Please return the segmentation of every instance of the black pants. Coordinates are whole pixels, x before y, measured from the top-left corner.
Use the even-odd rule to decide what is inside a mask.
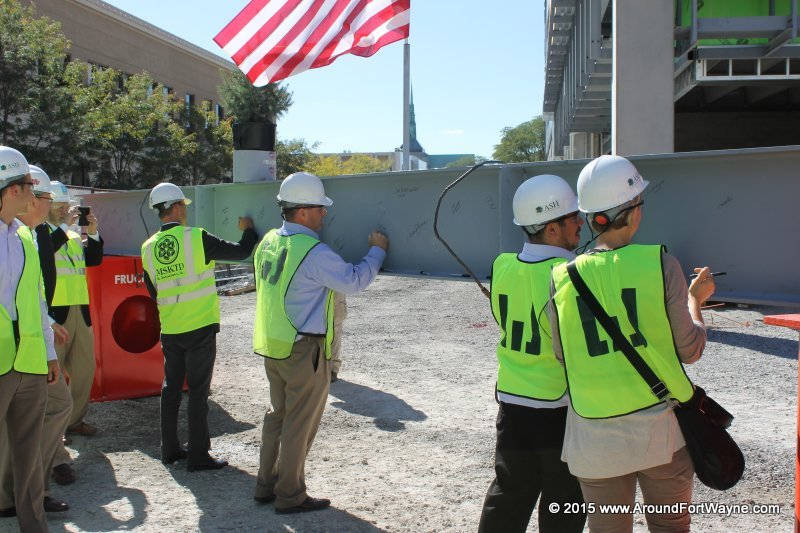
[[[162,457],[167,457],[175,454],[180,445],[177,433],[177,421],[184,379],[187,381],[189,392],[188,407],[187,411],[189,435],[188,444],[189,462],[201,462],[207,457],[210,446],[210,440],[207,420],[208,406],[207,402],[216,354],[216,332],[208,328],[175,335],[164,335],[161,340],[165,359],[165,376],[161,397],[161,427]]]
[[[564,513],[565,503],[584,503],[578,481],[569,472],[566,464],[560,460],[566,416],[566,407],[554,409],[537,409],[510,404],[500,403],[496,426],[497,434],[495,465],[496,478],[492,482],[486,494],[478,532],[488,533],[525,532],[538,498],[539,502],[538,524],[540,532],[552,532],[565,533],[582,531],[586,517],[585,513]],[[551,503],[559,504],[559,512],[553,513],[548,509]]]

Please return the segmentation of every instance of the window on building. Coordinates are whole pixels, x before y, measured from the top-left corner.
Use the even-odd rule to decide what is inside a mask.
[[[215,113],[217,125],[222,119],[223,121],[225,117],[224,112],[224,108],[218,102],[215,106]]]

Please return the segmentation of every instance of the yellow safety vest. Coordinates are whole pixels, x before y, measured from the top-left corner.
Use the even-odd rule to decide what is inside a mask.
[[[520,260],[516,253],[499,254],[493,263],[491,285],[491,302],[492,312],[502,332],[502,336],[497,348],[498,367],[497,392],[536,400],[553,401],[562,397],[566,391],[567,385],[563,366],[555,357],[550,336],[550,328],[547,314],[543,311],[549,299],[551,271],[554,266],[568,261],[562,258],[555,258],[529,263]]]
[[[643,359],[669,390],[672,397],[682,402],[690,399],[694,390],[677,355],[666,309],[661,245],[629,245],[622,248],[579,256],[575,262],[580,275],[607,313],[618,322],[620,328]],[[559,265],[552,271],[556,292],[554,296],[571,400],[575,412],[585,418],[606,418],[628,414],[661,403],[619,349],[614,346],[608,335],[579,297],[569,278],[565,265]]]
[[[81,236],[75,232],[67,230],[68,241],[55,252],[56,280],[56,286],[52,302],[53,306],[85,305],[89,303],[89,297],[86,276],[86,267],[85,258]]]
[[[43,284],[38,252],[31,230],[22,224],[17,230],[24,251],[24,266],[16,289],[15,302],[17,314],[18,342],[14,330],[14,325],[8,312],[4,306],[0,305],[0,376],[8,373],[12,368],[18,372],[30,374],[48,374],[46,346],[42,329],[42,322],[40,302],[43,292]]]
[[[167,230],[156,233],[143,244],[141,251],[143,264],[157,292],[157,301],[162,334],[178,334],[196,330],[206,326],[220,323],[220,313],[214,272],[215,262],[206,263],[202,237],[203,229],[178,225]]]
[[[254,255],[254,264],[257,298],[253,338],[254,352],[265,357],[276,359],[287,359],[291,354],[293,345],[298,334],[310,335],[299,331],[291,321],[285,309],[285,297],[290,283],[300,265],[307,255],[320,241],[306,234],[297,234],[286,236],[279,235],[278,230],[274,229],[267,233],[259,244]],[[333,337],[333,291],[328,290],[326,300],[326,358],[330,360]]]

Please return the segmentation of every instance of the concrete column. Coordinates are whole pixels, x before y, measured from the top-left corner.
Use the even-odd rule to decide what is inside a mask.
[[[571,150],[571,149],[570,145],[564,145],[563,150],[563,158],[564,160],[568,160],[572,159]]]
[[[572,159],[582,159],[590,157],[589,134],[582,132],[578,132],[569,134],[570,142],[570,153]]]
[[[673,0],[615,0],[613,4],[612,143],[612,153],[620,155],[670,153],[674,151],[673,53]]]

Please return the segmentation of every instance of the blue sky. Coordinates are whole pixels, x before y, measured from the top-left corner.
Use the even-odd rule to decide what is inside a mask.
[[[499,140],[501,128],[516,125],[541,113],[543,84],[543,2],[539,0],[414,0],[412,4],[411,37],[411,75],[419,141],[428,153],[473,153],[488,157]],[[402,43],[392,43],[370,58],[343,56],[327,67],[305,71],[284,81],[293,94],[294,105],[278,122],[278,136],[283,139],[304,138],[310,143],[319,142],[319,152],[360,151],[391,151],[402,143]],[[249,0],[105,0],[111,4],[212,52],[224,55],[211,38],[247,4]]]

